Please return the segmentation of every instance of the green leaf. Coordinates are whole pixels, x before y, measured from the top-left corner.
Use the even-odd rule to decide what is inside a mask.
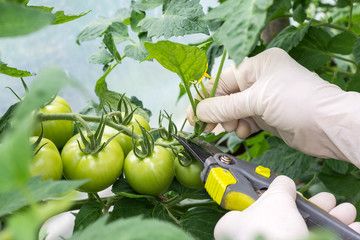
[[[107,218],[103,217],[88,227],[83,231],[75,233],[70,239],[73,240],[83,240],[96,239],[107,240],[120,239],[118,238],[129,240],[143,239],[152,240],[166,239],[167,240],[176,240],[183,239],[190,240],[195,239],[181,229],[170,223],[168,223],[154,219],[143,219],[140,217],[134,217],[126,219],[120,219],[107,224]]]
[[[314,159],[313,157],[309,156],[287,146],[287,144],[277,137],[272,136],[267,139],[269,145],[269,149],[260,157],[253,159],[252,162],[256,163],[269,168],[273,171],[280,175],[281,174],[286,175],[293,179],[297,179],[301,177],[309,168],[311,163]]]
[[[318,28],[310,27],[306,35],[297,47],[293,48],[289,53],[296,61],[310,70],[314,70],[322,66],[331,59],[331,58],[328,52],[327,47],[331,39],[330,35],[324,29]]]
[[[201,240],[205,240],[214,239],[213,234],[215,225],[222,216],[220,212],[214,209],[205,207],[197,207],[189,210],[181,217],[180,221],[184,229],[193,235],[197,239]]]
[[[162,5],[163,4],[163,0],[138,0],[132,4],[132,8],[136,10],[137,11],[143,11],[150,10]]]
[[[248,160],[262,156],[269,148],[269,145],[266,139],[266,138],[271,135],[267,132],[263,131],[255,136],[247,139],[245,141],[246,147],[247,145],[248,150],[241,155],[239,157],[242,159]]]
[[[18,103],[11,105],[7,110],[4,115],[0,118],[0,141],[3,133],[3,132],[11,126],[11,120],[13,116],[14,112],[15,109],[18,104]]]
[[[98,51],[93,54],[89,57],[89,62],[95,64],[99,64],[106,65],[113,61],[114,59],[112,55],[103,47],[100,47]]]
[[[326,161],[325,163],[335,172],[340,173],[338,174],[343,174],[347,173],[348,169],[349,169],[350,163],[333,159],[326,159]]]
[[[229,0],[208,13],[205,18],[207,20],[213,20],[218,19],[226,21],[215,34],[214,37],[219,44],[223,44],[228,52],[230,57],[238,64],[243,60],[243,58],[249,54],[258,37],[260,32],[264,26],[267,14],[267,10],[272,4],[274,0],[259,0],[261,1],[253,0],[244,1],[234,0]]]
[[[126,218],[141,215],[144,217],[150,218],[152,214],[152,211],[154,207],[154,205],[150,203],[147,199],[143,198],[133,199],[135,198],[125,198],[127,197],[120,199],[114,204],[114,208],[110,216],[110,220],[112,221],[116,220],[120,218]]]
[[[356,38],[354,35],[347,32],[343,32],[335,36],[330,40],[328,50],[334,53],[337,53],[345,55],[350,54],[352,53],[354,45],[357,39]]]
[[[100,36],[101,36],[105,33],[108,28],[112,23],[112,19],[101,17],[99,17],[99,18],[92,22],[91,22],[84,27],[78,35],[76,41],[79,45],[81,41],[82,42],[93,40]]]
[[[196,199],[210,199],[209,195],[208,194],[205,189],[191,189],[186,187],[181,184],[175,179],[174,179],[169,188],[168,191],[173,191],[185,198]]]
[[[77,188],[87,181],[57,181],[49,180],[41,181],[41,176],[37,176],[27,180],[25,185],[34,201],[42,201],[47,200],[51,198],[57,197],[69,192],[69,191]],[[19,189],[11,189],[11,190],[4,192],[0,194],[0,217],[15,211],[29,204],[28,199],[24,195]]]
[[[63,212],[69,208],[71,204],[71,196],[67,196],[58,200],[49,201],[41,204],[37,204],[36,207],[26,208],[16,214],[11,215],[6,222],[6,233],[3,235],[0,234],[3,239],[8,239],[7,234],[13,239],[26,240],[28,239],[35,240],[39,230],[46,220],[54,216]],[[4,234],[4,231],[0,232]]]
[[[64,11],[59,11],[55,12],[55,19],[53,23],[51,24],[56,25],[61,24],[75,20],[79,18],[88,14],[91,10],[90,11],[83,13],[82,13],[78,15],[66,15],[65,16]]]
[[[128,8],[121,8],[116,11],[114,19],[117,21],[120,21],[127,25],[131,24],[130,23],[131,14],[132,10]]]
[[[329,174],[321,173],[319,174],[319,178],[323,183],[329,191],[336,195],[345,196],[354,196],[354,195],[359,193],[360,191],[360,180],[356,178],[350,174],[339,174],[334,172],[330,176]]]
[[[104,37],[103,42],[106,46],[109,51],[117,62],[120,63],[121,61],[121,57],[118,51],[117,50],[114,40],[114,39],[112,34],[108,32],[109,33],[106,33]]]
[[[19,103],[14,112],[14,116],[12,119],[11,128],[4,133],[0,147],[0,154],[1,158],[0,165],[0,192],[24,186],[29,174],[29,165],[32,158],[32,151],[29,142],[30,129],[31,129],[33,122],[33,111],[39,108],[51,98],[56,95],[60,88],[71,81],[63,71],[56,68],[47,68],[41,72],[34,81],[24,99]],[[21,146],[21,151],[19,151],[19,146]]]
[[[319,75],[322,79],[327,80],[327,81],[340,87],[341,89],[346,90],[346,83],[343,77],[340,76],[336,74],[333,74],[331,75],[327,73],[324,73]]]
[[[140,61],[146,58],[149,54],[144,45],[145,42],[149,42],[152,40],[146,36],[146,33],[141,33],[140,32],[139,37],[140,42],[133,45],[127,45],[124,50],[126,56],[136,60]]]
[[[303,23],[306,18],[306,13],[304,8],[302,4],[299,4],[294,10],[293,15],[293,19],[297,22],[301,24]]]
[[[79,211],[76,215],[75,222],[73,230],[73,232],[75,232],[79,230],[84,229],[89,225],[94,222],[102,216],[102,211],[103,205],[97,201],[91,201],[82,205]]]
[[[183,81],[187,81],[198,80],[204,73],[206,68],[207,58],[206,53],[201,51],[196,47],[191,47],[184,45],[167,41],[160,41],[156,43],[152,43],[146,42],[144,44],[150,55],[145,59],[150,59],[155,58],[162,66],[171,71],[179,75],[179,76]]]
[[[356,40],[353,46],[353,52],[352,50],[355,60],[355,61],[358,65],[360,62],[360,38]]]
[[[32,76],[32,74],[30,72],[22,70],[19,70],[15,68],[9,67],[4,63],[0,61],[0,73],[13,77],[25,77]]]
[[[348,6],[352,4],[352,0],[337,0],[336,2],[336,6],[340,8],[342,8]]]
[[[273,2],[273,3],[268,9],[267,14],[267,18],[266,22],[268,22],[278,17],[283,15],[284,13],[288,12],[291,7],[291,1],[289,0],[277,0]]]
[[[348,81],[347,91],[353,91],[360,92],[360,75],[358,74],[356,75],[350,79],[349,83]]]
[[[25,35],[38,30],[48,25],[52,24],[55,18],[53,14],[21,5],[9,2],[0,2],[0,37],[11,37],[16,36]]]
[[[113,22],[109,27],[107,31],[106,32],[112,34],[114,41],[116,44],[123,42],[129,39],[128,31],[128,27],[123,23],[121,22]]]
[[[156,204],[152,211],[152,217],[155,218],[169,222],[174,222],[174,219],[170,217],[170,216],[167,209],[164,204],[163,204],[159,202],[159,203]]]
[[[310,23],[299,29],[293,26],[289,26],[284,29],[277,35],[275,37],[269,44],[267,47],[267,49],[274,47],[278,47],[288,52],[295,47],[301,42],[308,31],[310,26]]]
[[[141,32],[148,32],[148,37],[152,37],[154,36],[158,37],[162,36],[167,39],[173,36],[183,36],[189,34],[200,33],[209,34],[207,26],[200,18],[204,16],[203,9],[198,0],[179,0],[175,1],[170,1],[163,15],[159,18],[148,17],[141,20],[138,24],[141,28]]]
[[[129,198],[153,198],[150,196],[146,195],[142,195],[135,192],[130,186],[127,182],[125,178],[120,178],[113,184],[111,192],[112,191],[115,195],[123,196]]]
[[[141,11],[140,12],[133,10],[131,13],[130,21],[130,25],[133,32],[139,32],[141,31],[141,27],[137,25],[141,20],[145,18],[145,13]]]

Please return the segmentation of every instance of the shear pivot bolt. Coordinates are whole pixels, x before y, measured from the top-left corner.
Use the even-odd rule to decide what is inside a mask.
[[[226,164],[231,164],[232,160],[229,156],[225,155],[223,155],[220,157],[220,161]]]

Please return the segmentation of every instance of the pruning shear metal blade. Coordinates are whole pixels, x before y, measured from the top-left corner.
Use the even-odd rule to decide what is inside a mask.
[[[212,156],[216,153],[220,151],[221,152],[220,150],[212,149],[214,151],[218,151],[214,153],[208,150],[207,145],[208,144],[210,148],[212,145],[203,140],[199,139],[195,139],[196,143],[192,141],[186,140],[186,139],[176,135],[173,135],[174,138],[178,140],[180,144],[184,146],[184,148],[188,151],[199,161],[204,165],[204,164],[206,160],[207,159]],[[206,143],[205,145],[203,144]]]

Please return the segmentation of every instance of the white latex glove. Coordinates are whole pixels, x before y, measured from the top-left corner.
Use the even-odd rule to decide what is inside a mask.
[[[294,182],[289,178],[285,176],[278,176],[269,187],[269,189],[254,203],[244,211],[231,211],[221,218],[215,227],[214,234],[216,240],[252,240],[260,235],[264,236],[266,240],[280,240],[284,239],[289,240],[294,240],[306,237],[309,233],[308,229],[295,204],[296,194],[296,188]],[[335,197],[329,193],[320,193],[309,199],[311,201],[340,220],[345,224],[354,229],[355,231],[360,232],[360,222],[354,222],[356,216],[356,209],[351,203],[344,203],[336,206]]]
[[[235,131],[240,138],[244,138],[261,129],[268,131],[281,138],[290,146],[307,154],[323,158],[331,158],[348,161],[360,168],[360,152],[358,148],[360,142],[360,94],[356,92],[345,92],[335,85],[323,80],[316,74],[301,66],[284,51],[277,48],[272,48],[261,53],[257,56],[245,59],[238,68],[232,67],[225,69],[220,78],[215,97],[203,100],[197,105],[197,116],[202,122],[211,123],[206,130],[210,131],[219,122],[227,132]],[[188,110],[188,120],[193,124],[193,110]],[[208,88],[212,85],[214,81],[210,81]]]

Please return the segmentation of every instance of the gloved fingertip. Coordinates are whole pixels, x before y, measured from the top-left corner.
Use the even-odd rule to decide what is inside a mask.
[[[357,232],[360,233],[360,222],[355,222],[353,223],[352,223],[349,225],[348,226]]]
[[[235,130],[236,135],[241,139],[244,139],[248,137],[251,133],[251,128],[248,122],[241,120],[239,120],[237,126],[237,128]]]
[[[356,216],[356,210],[355,206],[350,203],[346,203],[348,202],[344,203],[343,203],[337,206],[329,212],[332,215],[338,219],[342,222],[347,225],[351,224],[355,220]]]
[[[205,133],[209,133],[218,125],[213,123],[208,123],[205,128],[203,132]]]
[[[309,201],[313,202],[316,205],[323,209],[323,210],[328,212],[333,209],[336,205],[336,200],[334,195],[330,193],[326,192],[321,192],[317,194],[310,198],[309,197]]]
[[[292,197],[295,201],[296,195],[296,186],[293,180],[286,176],[282,175],[279,176],[274,179],[274,180],[270,185],[268,189],[264,194],[264,195],[267,194],[285,193]]]
[[[195,124],[194,117],[194,113],[191,106],[190,105],[187,109],[186,116],[187,119],[190,124],[190,125],[194,126]]]
[[[228,132],[232,132],[236,130],[238,126],[238,120],[231,120],[233,121],[226,122],[221,124],[222,126],[225,130],[226,131]]]

